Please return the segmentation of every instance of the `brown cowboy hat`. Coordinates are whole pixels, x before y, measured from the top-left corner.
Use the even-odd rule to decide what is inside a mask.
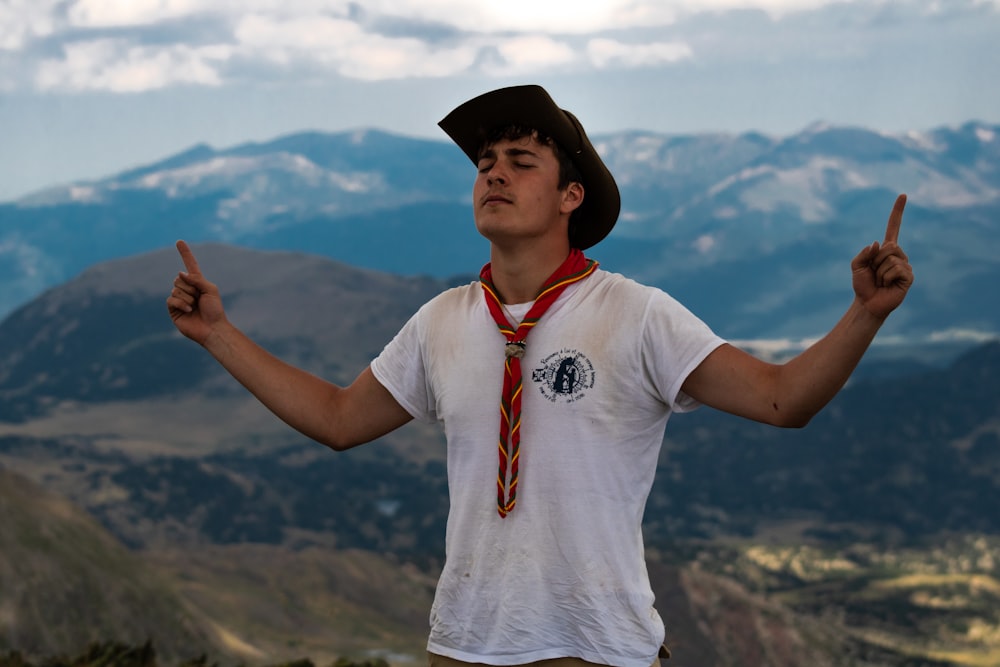
[[[560,109],[546,91],[539,85],[525,85],[498,89],[476,97],[460,105],[439,122],[440,126],[475,164],[484,138],[492,129],[510,124],[518,124],[533,128],[552,137],[571,158],[582,175],[585,192],[584,201],[575,213],[570,231],[571,245],[582,250],[591,247],[606,237],[616,223],[620,210],[620,193],[613,177],[592,145],[578,119],[568,111]]]

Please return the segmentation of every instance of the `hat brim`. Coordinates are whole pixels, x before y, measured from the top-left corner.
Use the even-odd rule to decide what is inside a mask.
[[[620,211],[620,192],[614,179],[591,143],[578,119],[571,113],[560,108],[541,86],[526,85],[503,88],[486,93],[461,104],[438,123],[474,164],[478,162],[478,152],[485,137],[493,129],[513,124],[529,127],[549,136],[570,156],[583,178],[584,200],[574,217],[570,232],[570,245],[582,250],[591,247],[605,238],[616,224]]]

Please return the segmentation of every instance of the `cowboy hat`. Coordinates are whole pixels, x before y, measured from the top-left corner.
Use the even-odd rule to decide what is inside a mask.
[[[585,193],[584,200],[574,216],[570,231],[571,245],[582,250],[591,247],[606,237],[616,223],[620,210],[620,195],[616,182],[587,137],[578,119],[570,112],[559,108],[546,91],[538,85],[524,85],[498,89],[478,96],[460,105],[440,121],[439,125],[475,164],[479,158],[478,152],[488,132],[496,128],[512,124],[529,127],[549,136],[569,155],[582,176]]]

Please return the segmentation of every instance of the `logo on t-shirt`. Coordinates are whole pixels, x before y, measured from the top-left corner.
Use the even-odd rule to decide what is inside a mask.
[[[587,357],[575,350],[563,349],[542,359],[542,367],[532,370],[532,380],[539,384],[540,393],[551,402],[559,401],[569,403],[583,398],[588,390],[594,387],[595,374],[593,365]]]

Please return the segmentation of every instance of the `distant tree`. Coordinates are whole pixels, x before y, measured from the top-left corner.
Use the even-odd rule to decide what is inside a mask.
[[[147,640],[144,644],[137,646],[112,641],[91,643],[80,655],[73,658],[61,655],[43,658],[40,662],[33,663],[23,657],[20,652],[13,651],[0,658],[0,667],[157,667],[155,650],[151,641]]]
[[[33,667],[30,662],[26,661],[23,656],[19,651],[10,651],[4,655],[0,655],[0,667]]]
[[[135,646],[113,641],[92,643],[79,655],[73,658],[62,656],[48,657],[34,663],[24,657],[20,651],[12,650],[4,654],[0,654],[0,667],[159,667],[156,661],[156,654],[151,640],[147,640],[143,645]],[[358,660],[341,656],[329,667],[390,667],[388,662],[380,658]],[[176,667],[219,667],[219,663],[208,659],[204,653],[202,655],[179,662]],[[268,666],[270,667],[315,667],[314,663],[307,657],[286,662]]]
[[[341,657],[332,664],[331,667],[389,667],[389,663],[381,658],[375,658],[358,661],[352,659]]]

